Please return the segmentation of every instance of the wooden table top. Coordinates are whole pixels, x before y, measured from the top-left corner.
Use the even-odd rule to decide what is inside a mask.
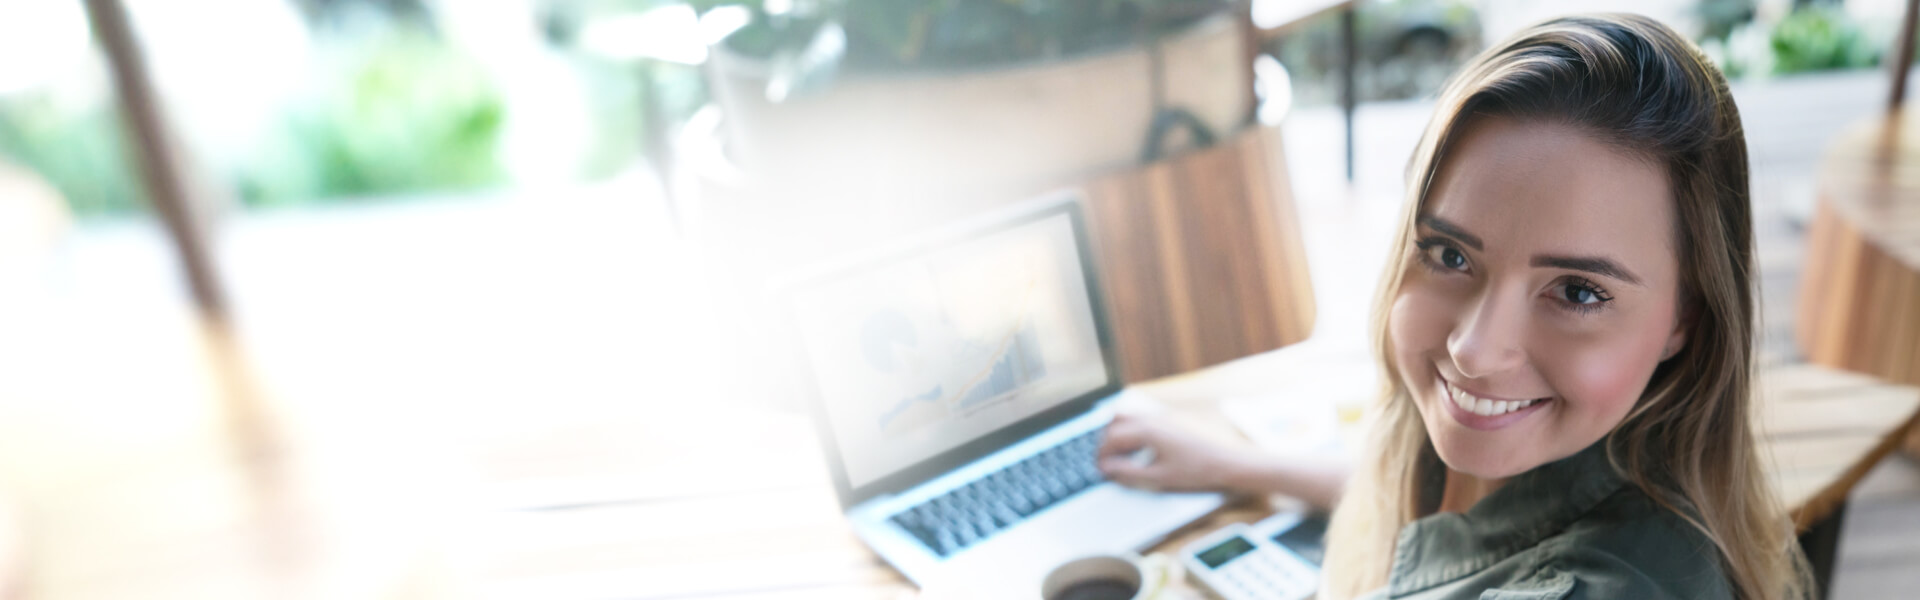
[[[728,411],[680,418],[735,421],[740,435],[729,439],[698,439],[672,433],[677,430],[712,430],[696,422],[653,420],[636,433],[623,423],[623,438],[655,440],[639,462],[627,464],[625,477],[645,492],[614,502],[579,507],[511,512],[489,519],[473,534],[491,546],[480,568],[484,587],[504,597],[612,596],[650,598],[693,596],[724,598],[862,598],[953,597],[937,589],[922,595],[857,540],[841,515],[804,416],[789,413]],[[1762,438],[1774,464],[1775,482],[1802,528],[1830,510],[1920,415],[1920,390],[1815,366],[1791,365],[1766,369],[1761,379]],[[1136,387],[1168,406],[1170,416],[1197,433],[1250,446],[1219,411],[1220,398],[1258,394],[1299,371],[1286,349]],[[1241,501],[1174,534],[1153,551],[1170,551],[1229,522],[1252,522],[1272,513],[1268,502]],[[1190,588],[1174,588],[1174,597],[1201,597]]]
[[[1823,159],[1818,182],[1821,198],[1874,245],[1886,251],[1906,265],[1909,270],[1920,270],[1920,114],[1893,111],[1853,125],[1836,139]]]

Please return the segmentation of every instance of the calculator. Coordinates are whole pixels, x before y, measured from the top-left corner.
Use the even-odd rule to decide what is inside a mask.
[[[1300,537],[1287,535],[1317,530],[1324,532],[1324,519],[1293,512],[1283,512],[1251,525],[1237,523],[1226,526],[1183,548],[1180,557],[1189,577],[1222,600],[1300,600],[1314,596],[1319,586],[1319,568],[1282,543],[1288,539]],[[1314,539],[1312,543],[1316,549],[1320,540]]]

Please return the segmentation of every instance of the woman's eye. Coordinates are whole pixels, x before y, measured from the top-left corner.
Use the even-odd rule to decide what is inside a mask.
[[[1424,250],[1429,261],[1438,266],[1451,270],[1464,271],[1467,265],[1466,256],[1456,248],[1443,244],[1428,245]]]
[[[1598,309],[1604,304],[1612,300],[1605,290],[1584,279],[1576,278],[1564,281],[1558,288],[1558,299],[1577,308],[1588,309]]]

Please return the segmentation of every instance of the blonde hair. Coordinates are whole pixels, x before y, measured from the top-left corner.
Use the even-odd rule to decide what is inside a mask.
[[[1747,154],[1738,112],[1723,77],[1696,48],[1661,23],[1632,14],[1561,18],[1537,25],[1486,51],[1449,82],[1408,166],[1408,201],[1375,307],[1373,333],[1386,388],[1373,410],[1366,457],[1376,458],[1356,470],[1332,519],[1324,590],[1333,598],[1349,598],[1385,585],[1400,530],[1421,515],[1420,494],[1437,460],[1419,415],[1393,361],[1387,316],[1407,267],[1416,221],[1450,142],[1473,118],[1496,116],[1569,125],[1660,166],[1667,175],[1675,204],[1675,230],[1688,341],[1680,352],[1656,368],[1639,403],[1605,439],[1609,460],[1622,475],[1663,507],[1683,517],[1717,546],[1722,569],[1740,599],[1803,598],[1809,588],[1805,562],[1760,463],[1749,421],[1756,307]]]

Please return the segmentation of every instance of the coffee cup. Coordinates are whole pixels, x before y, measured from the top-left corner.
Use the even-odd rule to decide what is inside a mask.
[[[1044,600],[1148,600],[1158,597],[1166,579],[1167,562],[1164,557],[1154,556],[1145,558],[1132,554],[1088,556],[1069,561],[1053,569],[1042,581],[1040,597]]]

